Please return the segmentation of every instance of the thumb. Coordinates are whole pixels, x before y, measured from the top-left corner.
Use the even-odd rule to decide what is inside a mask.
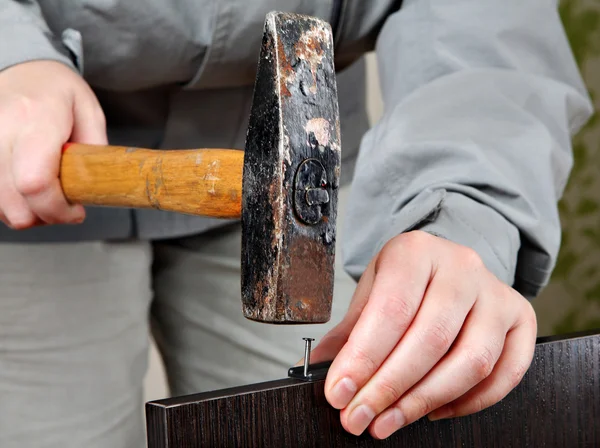
[[[104,114],[99,103],[91,89],[86,85],[83,89],[79,89],[75,92],[73,100],[73,125],[71,137],[71,141],[79,143],[90,144],[104,145],[108,144],[106,132],[106,122]]]
[[[375,275],[374,268],[374,262],[371,262],[361,277],[355,291],[347,313],[342,321],[327,333],[314,349],[311,353],[310,359],[311,363],[316,363],[333,360],[346,343],[368,300],[370,295]],[[297,364],[298,365],[303,364],[303,359]]]

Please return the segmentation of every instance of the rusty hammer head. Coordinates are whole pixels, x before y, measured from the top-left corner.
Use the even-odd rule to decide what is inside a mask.
[[[242,214],[242,299],[244,317],[262,322],[290,324],[327,322],[330,317],[333,292],[337,199],[340,170],[340,153],[341,149],[338,104],[331,29],[327,23],[313,17],[287,13],[269,13],[266,18],[244,155]]]

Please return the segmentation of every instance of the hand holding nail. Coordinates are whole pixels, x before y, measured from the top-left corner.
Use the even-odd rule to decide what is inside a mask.
[[[341,410],[341,422],[346,430],[357,435],[368,429],[373,437],[383,439],[405,426],[425,416],[433,419],[464,416],[481,410],[498,402],[518,384],[531,363],[537,330],[535,313],[527,300],[488,271],[474,251],[438,237],[417,231],[400,235],[390,241],[372,261],[360,281],[347,314],[342,322],[327,334],[312,352],[311,362],[333,359],[325,384],[325,393],[330,405]]]

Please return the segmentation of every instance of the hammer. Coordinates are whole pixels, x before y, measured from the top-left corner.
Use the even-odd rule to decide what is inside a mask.
[[[341,147],[332,33],[329,24],[314,17],[288,13],[272,12],[266,16],[244,152],[234,149],[188,149],[156,150],[126,147],[74,144],[65,144],[60,169],[60,180],[65,196],[70,202],[90,205],[135,208],[150,208],[208,217],[242,219],[241,277],[242,309],[246,318],[262,322],[282,324],[324,323],[330,319],[333,288],[337,205]]]

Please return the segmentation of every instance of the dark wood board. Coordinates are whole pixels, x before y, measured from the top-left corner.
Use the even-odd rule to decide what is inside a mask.
[[[148,448],[227,447],[402,447],[406,448],[419,447],[600,447],[600,331],[564,336],[538,339],[533,363],[521,383],[501,402],[479,413],[467,417],[431,422],[424,418],[399,431],[386,440],[378,441],[366,434],[356,437],[346,432],[340,424],[338,411],[329,406],[324,396],[323,379],[309,382],[292,378],[228,389],[155,401],[146,404]]]

